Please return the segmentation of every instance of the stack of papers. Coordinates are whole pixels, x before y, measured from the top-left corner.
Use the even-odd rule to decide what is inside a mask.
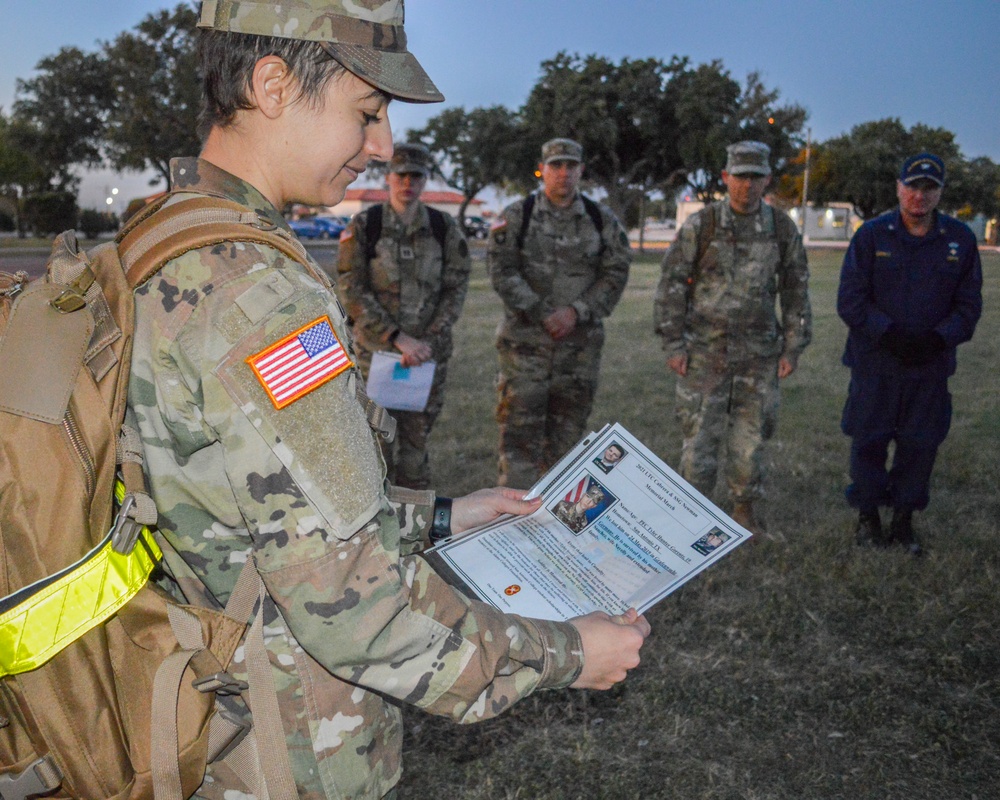
[[[617,423],[586,436],[530,490],[528,497],[543,497],[542,507],[530,516],[504,518],[427,551],[426,556],[439,572],[470,595],[509,613],[550,620],[564,620],[600,609],[616,615],[634,606],[641,614],[753,535],[734,522]]]

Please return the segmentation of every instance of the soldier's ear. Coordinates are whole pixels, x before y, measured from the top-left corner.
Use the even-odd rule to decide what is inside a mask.
[[[259,59],[254,68],[251,81],[251,93],[257,108],[269,119],[277,118],[283,111],[297,96],[299,87],[296,79],[284,60],[274,54]]]

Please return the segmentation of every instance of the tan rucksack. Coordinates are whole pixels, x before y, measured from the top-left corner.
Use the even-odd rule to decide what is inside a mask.
[[[57,237],[44,278],[0,274],[0,800],[19,800],[44,793],[53,797],[178,800],[191,795],[202,782],[207,762],[222,758],[260,800],[292,800],[296,795],[262,635],[262,614],[253,614],[264,588],[250,558],[226,610],[179,604],[147,580],[167,544],[150,530],[157,513],[144,488],[138,435],[125,424],[134,317],[133,290],[171,259],[191,249],[226,241],[262,242],[309,266],[302,246],[248,209],[221,198],[164,198],[140,213],[113,241],[81,253],[73,231]],[[254,711],[252,731],[245,730],[238,716],[218,710],[216,694],[240,694]],[[225,672],[245,632],[249,687]]]

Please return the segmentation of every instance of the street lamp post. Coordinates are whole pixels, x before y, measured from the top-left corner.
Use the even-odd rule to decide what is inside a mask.
[[[811,147],[811,126],[807,130],[807,144],[806,148],[803,187],[801,203],[801,232],[804,239],[806,232],[806,219],[808,190]]]

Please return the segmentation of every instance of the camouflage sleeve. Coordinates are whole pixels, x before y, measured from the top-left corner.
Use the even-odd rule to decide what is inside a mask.
[[[661,266],[661,278],[654,298],[654,324],[656,333],[661,337],[664,349],[669,356],[686,352],[686,344],[684,335],[686,330],[691,280],[695,270],[699,236],[699,217],[695,214],[684,223],[664,256]]]
[[[615,215],[602,205],[600,209],[604,220],[601,236],[604,244],[596,279],[571,306],[576,310],[579,322],[592,322],[607,317],[618,303],[627,284],[632,256],[627,233]]]
[[[441,281],[441,290],[436,308],[425,332],[437,359],[443,353],[451,353],[451,332],[461,313],[467,292],[471,267],[468,244],[457,223],[450,215],[446,217],[448,228],[445,241],[446,255],[446,262]]]
[[[265,381],[251,368],[262,353],[325,320],[337,338],[347,337],[344,321],[331,295],[303,271],[273,268],[276,253],[249,246],[251,266],[227,280],[215,275],[210,293],[186,292],[187,302],[196,305],[186,325],[167,332],[177,379],[164,375],[158,383],[171,397],[170,407],[190,419],[204,455],[215,454],[225,473],[204,480],[195,502],[211,504],[222,532],[245,528],[261,576],[289,631],[308,654],[337,677],[465,722],[492,716],[534,689],[570,684],[582,666],[581,643],[573,625],[522,620],[468,599],[444,582],[420,556],[402,556],[401,520],[383,492],[383,475],[377,447],[355,395],[356,370],[347,368],[279,408],[271,401]],[[221,546],[200,552],[199,558],[218,559],[225,549]],[[427,520],[402,520],[411,532],[424,526]],[[227,555],[217,568],[233,569]]]
[[[809,276],[806,251],[801,237],[794,222],[786,217],[785,228],[792,227],[786,232],[787,242],[783,250],[783,255],[779,273],[779,300],[784,341],[783,355],[795,362],[811,340],[812,318],[808,287]]]
[[[433,519],[433,512],[435,500],[435,493],[427,490],[416,490],[393,485],[388,488],[387,498],[391,508],[399,524],[401,541],[400,546],[402,555],[409,555],[421,552],[431,545],[429,535]]]
[[[371,265],[366,256],[368,248],[365,230],[365,214],[357,214],[341,235],[339,246],[338,265],[338,293],[351,318],[363,334],[362,341],[369,343],[387,343],[389,337],[398,327],[398,323],[379,301],[374,290],[371,275]]]
[[[487,255],[488,270],[492,285],[507,308],[521,313],[538,324],[555,309],[528,284],[523,272],[523,256],[516,242],[522,225],[523,199],[507,207],[502,213],[501,220],[491,229]]]

